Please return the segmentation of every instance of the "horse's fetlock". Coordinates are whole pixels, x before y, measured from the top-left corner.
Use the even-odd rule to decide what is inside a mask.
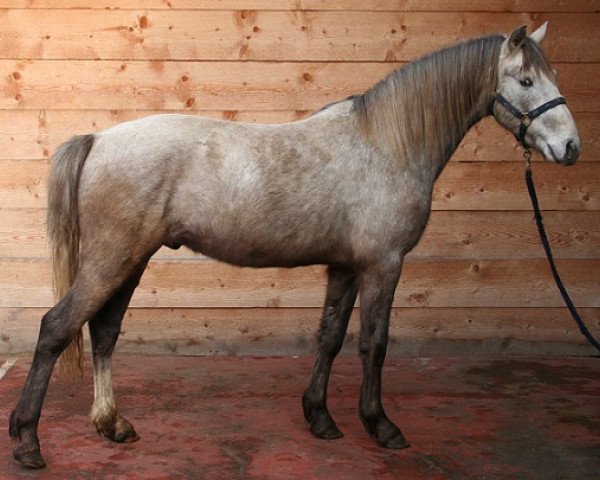
[[[307,390],[303,395],[302,399],[302,403],[305,419],[309,422],[315,417],[317,413],[320,408],[320,402],[313,398],[309,390]]]
[[[20,426],[17,417],[16,411],[14,409],[11,413],[9,421],[9,436],[12,438],[20,439]]]

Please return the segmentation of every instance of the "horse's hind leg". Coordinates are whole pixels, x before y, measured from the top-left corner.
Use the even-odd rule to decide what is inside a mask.
[[[319,343],[316,361],[309,386],[303,396],[303,407],[305,418],[309,422],[311,432],[317,437],[327,439],[335,439],[343,436],[331,416],[326,406],[327,387],[332,365],[336,356],[340,351],[357,294],[357,284],[355,275],[350,271],[338,268],[330,267],[328,273],[328,285],[321,326],[318,338]]]
[[[10,436],[19,438],[20,443],[14,450],[14,458],[27,467],[42,468],[45,464],[40,452],[39,441],[37,430],[43,402],[54,365],[59,356],[68,345],[85,322],[99,309],[107,298],[91,294],[82,287],[82,282],[76,283],[63,299],[42,318],[41,328],[32,363],[22,395],[10,419]]]
[[[399,276],[401,266],[381,265],[362,273],[360,280],[361,313],[360,352],[363,368],[363,377],[361,386],[359,410],[361,419],[366,429],[375,439],[379,445],[388,448],[405,448],[409,446],[398,427],[388,419],[381,402],[381,372],[387,349],[389,320],[393,299]]]
[[[118,442],[135,442],[139,437],[132,425],[119,414],[113,394],[112,379],[111,358],[119,335],[123,317],[135,289],[138,284],[146,264],[145,261],[142,266],[127,280],[121,288],[89,322],[89,327],[93,358],[94,372],[94,401],[91,412],[91,418],[97,432],[112,440]]]
[[[25,466],[36,468],[41,468],[46,465],[40,452],[40,446],[37,431],[43,402],[54,366],[59,356],[75,336],[81,327],[94,316],[119,289],[123,282],[133,273],[135,264],[128,261],[112,260],[104,258],[100,261],[89,262],[81,266],[75,282],[64,297],[43,317],[39,336],[32,363],[22,395],[15,409],[11,414],[9,432],[12,437],[18,438],[20,442],[13,452],[15,459]]]

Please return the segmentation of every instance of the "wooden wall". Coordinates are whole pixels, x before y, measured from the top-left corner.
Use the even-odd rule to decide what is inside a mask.
[[[50,271],[44,224],[46,199],[45,181],[49,159],[58,144],[74,134],[96,131],[126,120],[158,112],[179,112],[245,121],[280,122],[298,119],[326,103],[363,91],[391,70],[431,50],[468,37],[510,31],[522,23],[534,28],[549,19],[549,33],[544,47],[560,73],[559,82],[577,121],[583,141],[583,154],[577,166],[566,168],[537,162],[534,169],[547,226],[560,269],[574,299],[597,336],[600,332],[600,4],[598,0],[496,0],[146,0],[0,0],[0,352],[28,351],[34,346],[40,317],[52,302]],[[553,284],[536,233],[524,182],[521,154],[512,137],[488,118],[468,134],[436,185],[431,222],[420,245],[410,254],[397,292],[391,329],[393,351],[421,354],[468,352],[493,353],[588,353]],[[248,270],[231,267],[185,252],[160,251],[150,264],[125,319],[121,350],[166,353],[303,353],[311,351],[324,293],[324,268]],[[356,346],[357,318],[352,319],[348,344]]]

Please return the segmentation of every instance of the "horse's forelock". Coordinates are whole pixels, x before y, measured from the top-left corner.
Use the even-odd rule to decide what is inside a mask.
[[[522,45],[523,61],[523,68],[526,70],[533,69],[537,72],[543,72],[552,81],[556,84],[556,76],[547,57],[536,41],[528,37],[526,37]]]

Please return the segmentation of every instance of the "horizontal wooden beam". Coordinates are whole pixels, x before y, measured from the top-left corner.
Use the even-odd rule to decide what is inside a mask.
[[[195,261],[154,261],[150,263],[132,300],[132,307],[185,307],[189,308],[206,307],[224,308],[245,307],[319,307],[323,301],[325,286],[325,269],[319,266],[290,269],[243,269],[203,259]],[[454,261],[407,261],[396,294],[394,306],[401,307],[562,307],[562,300],[555,287],[545,260],[541,259],[522,259],[518,260]],[[3,292],[0,302],[0,307],[48,307],[52,305],[50,265],[47,260],[0,261],[0,288]],[[576,305],[583,307],[600,307],[600,277],[597,273],[600,268],[600,259],[565,259],[559,261],[558,266]]]
[[[434,188],[433,203],[433,210],[520,210],[529,211],[531,206],[523,178],[524,166],[515,162],[480,162],[468,163],[450,162],[443,171]],[[591,211],[600,210],[600,170],[595,162],[583,162],[571,167],[566,167],[550,164],[541,164],[533,170],[542,210],[564,210]],[[49,161],[43,160],[39,161],[21,160],[0,160],[0,204],[2,208],[17,209],[45,208],[46,204],[46,180]]]
[[[250,309],[136,308],[128,310],[124,319],[117,348],[119,352],[151,354],[179,354],[194,355],[305,354],[314,352],[321,313],[321,308],[254,308]],[[473,353],[508,353],[531,354],[541,352],[540,348],[546,343],[544,354],[555,355],[575,353],[564,349],[564,345],[586,347],[585,341],[565,308],[394,308],[391,315],[389,352],[419,355],[438,353],[466,354]],[[0,308],[0,353],[30,352],[34,349],[42,316],[47,310],[40,308]],[[359,334],[359,309],[354,310],[345,341],[346,353],[356,353]],[[600,308],[584,308],[579,310],[594,335],[600,336]]]
[[[109,9],[130,10],[143,9],[148,11],[157,10],[190,10],[194,11],[227,10],[267,10],[296,11],[301,10],[324,11],[368,11],[453,12],[473,11],[478,12],[584,12],[593,13],[598,11],[596,0],[571,0],[567,2],[563,0],[498,0],[491,2],[487,0],[293,0],[168,0],[14,0],[0,0],[0,8],[21,9],[64,9],[105,10]],[[536,19],[538,13],[530,13],[532,19]]]
[[[71,61],[47,60],[0,60],[0,71],[5,73],[0,83],[0,109],[37,109],[108,110],[112,109],[177,110],[315,110],[327,104],[367,90],[401,63],[370,63],[232,62],[112,61],[75,60]],[[596,80],[600,75],[600,63],[556,64],[560,73],[561,91],[566,97],[572,110],[576,112],[600,112],[600,86]]]
[[[544,254],[533,220],[532,213],[527,211],[433,211],[426,230],[418,246],[410,253],[409,260],[450,260],[465,259],[474,260],[543,258]],[[549,211],[544,213],[545,226],[556,258],[596,258],[600,249],[600,210],[594,211]],[[0,209],[0,259],[33,258],[47,260],[49,253],[45,232],[46,209],[30,209],[20,210]],[[174,250],[164,247],[155,254],[154,259],[186,260],[198,259],[198,255],[185,248]]]
[[[411,61],[429,52],[466,39],[499,32],[508,34],[517,26],[525,24],[536,26],[548,20],[550,28],[544,48],[552,62],[600,62],[600,39],[596,33],[600,13],[540,13],[534,18],[528,13],[484,12],[480,11],[438,12],[401,12],[305,11],[216,10],[212,11],[152,11],[142,8],[138,10],[9,10],[3,14],[3,34],[0,38],[0,49],[4,58],[54,59],[197,60],[313,61]]]

